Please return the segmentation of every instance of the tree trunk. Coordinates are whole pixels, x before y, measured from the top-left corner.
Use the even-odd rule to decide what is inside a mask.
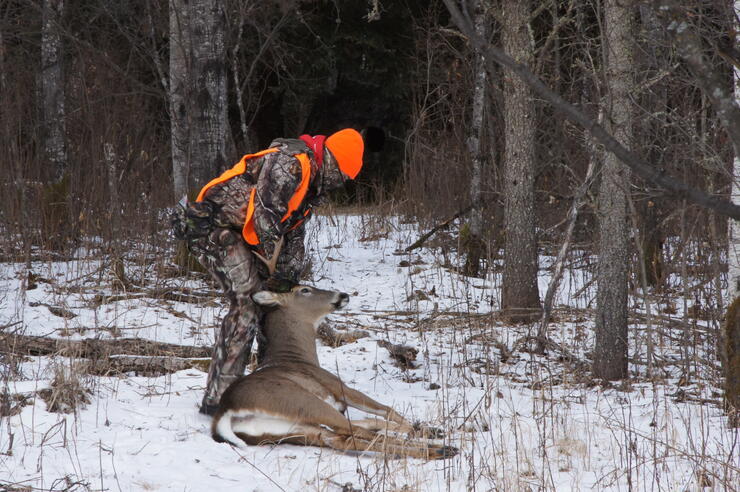
[[[483,172],[483,161],[480,144],[482,139],[484,110],[486,103],[486,70],[484,54],[479,50],[475,50],[475,80],[470,128],[467,140],[467,145],[471,163],[470,197],[473,207],[469,224],[469,234],[464,238],[466,253],[466,262],[464,268],[464,274],[470,276],[478,276],[480,268],[480,260],[485,251],[485,244],[482,240],[483,236],[483,214],[484,208],[482,198]],[[475,28],[478,35],[485,38],[487,21],[486,8],[482,0],[477,0],[475,10]]]
[[[225,28],[225,12],[222,0],[170,0],[170,77],[169,88],[172,149],[173,180],[175,199],[187,194],[192,196],[204,185],[220,172],[226,162],[227,144],[227,105],[224,32]]]
[[[67,202],[69,191],[65,112],[65,93],[63,73],[63,48],[60,25],[64,11],[64,0],[44,0],[42,8],[42,26],[41,59],[42,66],[41,83],[42,89],[43,143],[45,166],[52,171],[43,190],[41,207],[42,227],[42,238],[46,246],[54,250],[62,250],[74,233],[75,226],[71,220]]]
[[[628,264],[630,257],[628,247],[627,197],[630,172],[613,153],[607,153],[604,158],[598,208],[600,241],[599,252],[596,327],[596,338],[594,354],[594,376],[608,381],[627,377],[627,340]],[[605,31],[603,35],[607,91],[606,110],[606,125],[614,137],[629,149],[632,142],[632,124],[629,104],[633,67],[631,48],[633,34],[631,26],[632,9],[619,0],[607,0],[604,5]]]
[[[729,226],[728,277],[729,291],[730,299],[740,297],[740,221],[730,219]],[[740,142],[733,142],[734,157],[733,164],[733,175],[731,191],[731,199],[733,203],[740,204]],[[736,65],[733,70],[734,80],[734,95],[737,106],[740,106],[740,70]],[[736,22],[740,14],[740,0],[734,1],[734,10]],[[736,44],[740,42],[740,26],[736,26]]]
[[[124,291],[128,285],[125,273],[125,265],[123,259],[120,236],[121,232],[120,227],[121,223],[120,218],[122,209],[122,205],[119,198],[118,177],[118,157],[111,142],[105,142],[103,148],[103,152],[106,166],[108,182],[108,191],[109,223],[110,229],[108,241],[109,241],[109,251],[111,266],[112,284],[112,288],[114,292]]]
[[[44,129],[44,151],[47,162],[53,173],[50,182],[55,183],[61,182],[67,170],[66,128],[65,121],[65,95],[63,75],[63,60],[60,22],[63,16],[64,8],[64,0],[45,0],[43,4],[42,51],[41,55],[42,67],[42,82]]]
[[[534,190],[535,164],[535,111],[532,94],[527,84],[507,68],[504,72],[504,108],[505,128],[504,181],[505,213],[504,226],[506,236],[501,308],[504,314],[513,321],[531,321],[538,317],[541,311],[537,281],[538,255],[535,228]],[[528,21],[530,13],[530,1],[504,2],[502,16],[507,20],[502,29],[504,50],[521,63],[529,66],[533,58],[533,49],[528,30]]]
[[[176,201],[189,192],[188,180],[190,156],[189,147],[189,122],[188,95],[190,91],[189,62],[191,52],[190,43],[189,14],[186,0],[169,0],[169,56],[170,60],[169,75],[169,103],[171,138],[171,146],[173,186]]]
[[[190,140],[191,146],[190,157],[190,169],[188,185],[190,190],[198,190],[220,172],[226,161],[227,104],[224,32],[225,28],[225,12],[222,0],[190,0],[190,31],[192,46],[191,96],[187,102],[192,109]]]
[[[735,427],[740,427],[740,222],[730,219],[729,223],[728,256],[728,283],[730,300],[723,333],[724,348],[722,356],[723,372],[725,379],[725,402],[730,424]],[[740,150],[737,142],[734,146],[733,175],[731,186],[731,201],[736,204],[740,204]],[[736,65],[733,70],[734,94],[736,104],[740,105],[740,69]],[[740,0],[735,0],[734,4],[736,43],[740,42],[740,26],[737,25],[740,14]]]

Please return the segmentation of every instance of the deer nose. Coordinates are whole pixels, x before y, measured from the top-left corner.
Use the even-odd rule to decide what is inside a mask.
[[[338,294],[338,299],[335,304],[336,308],[341,308],[345,306],[349,301],[349,295],[345,293],[341,292],[339,293]]]

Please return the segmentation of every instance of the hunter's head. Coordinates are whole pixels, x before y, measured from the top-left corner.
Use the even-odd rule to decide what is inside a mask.
[[[320,163],[324,189],[331,189],[341,186],[349,179],[354,180],[361,170],[363,163],[364,142],[360,133],[352,128],[345,128],[327,137],[320,135],[316,136],[304,135],[300,137],[313,151],[317,159]]]

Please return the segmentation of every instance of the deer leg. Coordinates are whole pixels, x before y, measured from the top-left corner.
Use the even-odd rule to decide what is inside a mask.
[[[385,419],[373,417],[374,418],[351,420],[351,424],[352,426],[375,432],[382,432],[386,431],[402,433],[406,433],[408,432],[405,425],[394,422]]]
[[[347,405],[371,414],[380,416],[399,425],[398,431],[408,433],[414,430],[413,425],[392,408],[378,402],[361,392],[346,386],[342,385],[340,397]]]
[[[459,453],[458,449],[450,446],[446,446],[418,440],[401,440],[377,434],[371,437],[361,437],[354,434],[348,435],[317,427],[304,428],[302,438],[306,444],[330,448],[342,451],[374,452],[398,456],[405,456],[422,459],[437,459],[450,458]]]
[[[376,439],[370,440],[359,439],[351,436],[341,438],[345,441],[345,446],[350,446],[350,449],[371,451],[399,456],[405,456],[422,459],[438,459],[451,458],[458,454],[459,450],[455,447],[440,445],[418,440],[410,440],[406,441],[380,436]]]
[[[400,432],[423,437],[440,438],[444,438],[444,432],[440,429],[422,424],[413,424],[400,415],[392,408],[376,401],[364,394],[347,386],[343,386],[343,400],[347,405],[372,414],[381,416],[394,424],[391,426],[380,425],[380,427],[368,422],[369,429],[374,430],[385,430],[386,428],[394,432]],[[363,422],[358,420],[359,426],[363,426]]]

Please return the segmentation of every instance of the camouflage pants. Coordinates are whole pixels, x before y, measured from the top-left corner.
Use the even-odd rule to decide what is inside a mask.
[[[256,263],[256,259],[244,242],[240,234],[230,229],[216,228],[208,236],[190,239],[188,245],[191,251],[220,284],[229,302],[229,310],[216,334],[215,343],[203,403],[203,409],[218,404],[221,396],[230,383],[243,375],[251,353],[251,346],[255,336],[261,336],[260,326],[262,314],[259,308],[251,299],[251,294],[259,290],[262,281]]]

